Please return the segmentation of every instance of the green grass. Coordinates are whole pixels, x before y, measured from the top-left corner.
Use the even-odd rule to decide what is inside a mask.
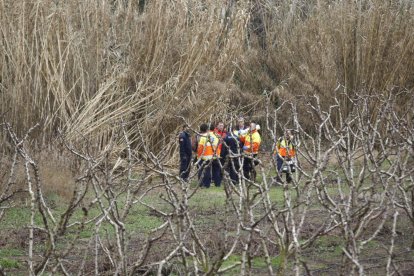
[[[217,208],[222,207],[224,207],[226,198],[225,193],[223,189],[223,187],[212,187],[208,189],[202,189],[198,190],[196,194],[189,200],[189,207],[192,208],[196,208],[202,210],[208,210]]]
[[[223,187],[215,187],[213,186],[209,189],[199,189],[196,193],[189,201],[189,207],[194,210],[202,210],[206,211],[217,210],[224,208],[226,200],[226,195]],[[162,218],[149,214],[149,210],[146,206],[136,203],[131,209],[126,222],[127,231],[140,231],[147,232],[153,228],[157,227],[163,223]],[[14,229],[21,228],[22,225],[28,225],[30,221],[30,208],[26,207],[15,207],[7,210],[0,226],[0,229]],[[165,210],[171,209],[157,194],[146,197],[145,202],[151,205],[159,208]],[[283,202],[283,191],[281,187],[272,187],[269,194],[272,202]],[[66,209],[66,205],[62,204],[53,209],[52,212],[56,219],[59,220],[60,216]],[[69,224],[82,219],[84,215],[82,210],[78,208],[69,220]],[[88,210],[87,220],[100,214],[101,212],[97,206],[94,206]],[[81,237],[87,238],[94,234],[87,225],[81,234]],[[43,222],[40,214],[36,211],[35,220],[35,224],[41,226]],[[104,224],[104,229],[112,233],[112,226]],[[124,202],[121,198],[118,202],[118,206],[122,206]],[[60,202],[54,195],[51,199],[55,202]]]
[[[15,258],[23,257],[25,253],[22,249],[5,247],[0,249],[0,266],[4,269],[10,269],[19,268],[23,265]]]
[[[163,222],[162,218],[150,214],[149,209],[143,205],[138,203],[132,206],[129,214],[125,222],[127,232],[132,234],[141,233],[148,233],[153,229],[161,225]],[[25,206],[23,207],[15,207],[7,209],[3,218],[0,224],[0,230],[20,229],[24,226],[30,224],[30,208]],[[104,221],[99,229],[99,233],[104,236],[108,235],[110,237],[115,235],[115,228],[108,222]],[[93,222],[84,227],[79,234],[79,239],[87,239],[95,235]],[[62,246],[77,237],[77,230],[79,226],[68,229],[64,240],[60,240],[58,247]],[[12,257],[19,256],[23,254],[19,249],[0,249],[0,257]],[[59,221],[61,215],[66,211],[67,205],[62,203],[53,207],[52,212],[56,220]],[[81,221],[84,216],[83,211],[78,207],[70,219],[69,224],[77,221]],[[95,217],[101,213],[100,209],[96,205],[88,210],[87,220]],[[146,202],[159,205],[163,203],[159,196],[154,195],[146,199]],[[43,226],[43,222],[41,217],[36,209],[35,221],[35,225],[39,226]],[[61,202],[57,196],[52,196],[46,201],[58,203]],[[36,251],[42,251],[44,248],[44,242],[35,245]],[[125,202],[121,199],[118,206],[121,206]]]
[[[20,207],[16,207],[10,208],[5,211],[5,215],[0,224],[0,230],[11,229],[19,229],[26,225],[30,225],[30,208],[25,206],[21,207],[20,205]],[[41,214],[36,213],[35,216],[34,220],[36,225],[41,225],[42,223],[42,219],[40,215]]]
[[[162,218],[156,216],[150,215],[149,216],[148,210],[138,210],[140,211],[131,210],[130,214],[131,215],[127,217],[126,224],[126,230],[132,233],[135,232],[148,233],[153,229],[160,226],[163,222],[164,222]]]
[[[0,258],[0,266],[5,269],[18,268],[20,267],[20,265],[18,261],[12,259],[6,258]]]
[[[267,266],[266,259],[263,257],[253,257],[251,261],[252,269],[255,269],[268,272],[267,271]],[[231,255],[228,259],[223,262],[221,266],[221,269],[228,267],[237,263],[241,262],[242,258],[240,255]],[[271,265],[274,271],[279,267],[281,263],[281,259],[279,255],[270,259]],[[240,268],[241,267],[237,266],[223,274],[224,275],[239,275],[240,271]]]
[[[13,248],[9,248],[5,247],[0,249],[0,258],[15,257],[19,256],[23,256],[24,255],[24,251],[21,249]]]
[[[284,193],[283,188],[278,186],[279,187],[272,187],[269,192],[269,196],[272,201],[273,202],[277,203],[281,202],[280,203],[284,201]]]
[[[267,266],[266,259],[263,257],[254,257],[252,261],[252,267],[255,268],[263,268],[263,269],[267,268]],[[281,262],[281,258],[278,256],[270,259],[271,266],[274,268],[278,268],[280,266]]]
[[[315,247],[321,251],[322,252],[326,252],[331,253],[335,255],[338,255],[342,253],[341,247],[343,246],[343,240],[336,236],[321,236],[315,243]]]
[[[228,275],[226,276],[235,275],[239,275],[240,273],[240,264],[242,259],[241,255],[234,254],[230,256],[227,259],[221,263],[220,269],[224,269],[233,265],[237,265],[235,267],[231,269],[220,275]],[[264,257],[253,257],[251,260],[251,266],[252,270],[258,270],[263,271],[267,274],[267,265],[266,261]],[[278,256],[271,258],[271,265],[274,271],[280,266],[281,262],[281,258]],[[188,262],[191,263],[193,262],[193,258],[188,258]],[[209,268],[205,267],[201,267],[199,268],[206,271]]]
[[[193,217],[195,226],[203,231],[212,227],[219,229],[228,214],[226,212],[226,194],[222,183],[222,187],[212,187],[208,189],[198,189],[193,197],[189,199],[190,212]],[[311,247],[305,250],[303,257],[311,269],[322,269],[332,263],[337,263],[342,255],[343,242],[338,236],[329,235],[320,237]],[[153,229],[158,227],[164,222],[164,218],[142,204],[136,202],[131,208],[125,221],[126,233],[129,238],[134,239],[140,235],[146,235]],[[30,207],[15,207],[6,210],[6,214],[0,225],[0,229],[20,229],[22,225],[28,225],[30,218]],[[17,249],[0,249],[0,259],[4,268],[21,268],[24,264],[15,261],[16,257],[24,256],[24,251]],[[168,213],[173,208],[160,197],[167,197],[166,191],[150,192],[145,198],[143,202]],[[284,186],[271,186],[268,194],[272,203],[278,207],[284,205]],[[57,221],[68,206],[55,196],[51,196],[48,202],[53,202],[54,206],[52,211]],[[75,235],[78,225],[68,230],[63,239],[59,240],[58,248],[64,249],[77,236]],[[257,256],[251,259],[252,270],[267,273],[267,266],[265,258]],[[110,239],[115,236],[115,228],[107,222],[103,221],[99,230],[99,234]],[[82,242],[92,237],[95,233],[95,225],[93,221],[80,232],[80,247]],[[241,255],[233,255],[223,262],[221,269],[241,261]],[[376,251],[380,246],[378,242],[372,241],[365,246],[364,250],[368,252],[367,256]],[[82,220],[84,215],[82,209],[78,208],[70,219],[70,223]],[[88,210],[87,220],[102,213],[96,204]],[[282,259],[278,256],[271,258],[271,264],[275,272],[279,267]],[[328,193],[332,196],[338,195],[337,185],[333,184],[327,187]],[[263,213],[263,205],[259,203],[254,211],[254,216],[261,217]],[[47,243],[43,241],[35,244],[35,251],[41,253]],[[238,275],[241,269],[237,266],[223,275]],[[125,202],[125,198],[121,195],[117,201],[120,213]],[[320,204],[316,201],[310,207],[316,211],[320,210]],[[36,214],[35,220],[37,225],[43,225],[40,215]],[[289,185],[292,200],[296,199],[296,191]],[[249,188],[250,196],[257,192],[257,188],[251,185]],[[343,188],[344,193],[349,193],[349,188],[344,183]],[[238,205],[238,196],[233,193],[233,198]],[[176,186],[178,196],[180,196],[180,189]],[[311,222],[321,219],[315,216]],[[109,204],[105,200],[103,205]],[[233,219],[230,213],[229,220]],[[287,265],[291,265],[289,259]],[[230,227],[229,231],[235,230]],[[255,201],[259,200],[258,196]]]

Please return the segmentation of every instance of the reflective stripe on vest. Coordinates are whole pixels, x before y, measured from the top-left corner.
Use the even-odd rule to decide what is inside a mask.
[[[217,147],[218,139],[212,136],[208,135],[209,136],[201,136],[198,144],[197,153],[198,158],[200,158],[204,160],[209,160],[213,158],[214,152],[214,144],[216,148]]]

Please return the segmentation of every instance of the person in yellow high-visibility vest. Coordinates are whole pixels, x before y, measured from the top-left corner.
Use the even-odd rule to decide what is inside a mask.
[[[218,140],[215,136],[209,133],[209,129],[207,124],[202,124],[200,127],[200,135],[198,139],[197,152],[198,175],[201,188],[202,187],[209,188],[211,184],[212,174],[211,169],[212,171],[212,163],[213,157],[217,148]]]
[[[224,128],[224,124],[223,122],[219,122],[216,128],[214,124],[213,123],[210,127],[210,135],[214,136],[218,140],[213,142],[217,142],[217,147],[215,147],[216,151],[215,152],[215,156],[213,157],[212,166],[212,180],[214,183],[216,187],[220,187],[221,185],[223,175],[222,174],[222,169],[224,164],[224,160],[221,155],[223,145],[223,139],[226,135],[226,132]]]
[[[256,124],[252,122],[250,125],[249,131],[247,133],[243,138],[243,152],[245,157],[243,163],[243,171],[246,178],[254,181],[256,175],[255,166],[259,164],[257,157],[259,150],[261,142],[261,137],[258,131]]]
[[[289,184],[292,180],[291,172],[294,172],[295,168],[294,159],[296,156],[296,149],[293,143],[293,135],[291,130],[286,130],[284,137],[281,137],[277,140],[275,149],[274,154],[276,156],[277,168],[277,182],[282,182],[281,176],[283,172],[286,173],[286,180]]]

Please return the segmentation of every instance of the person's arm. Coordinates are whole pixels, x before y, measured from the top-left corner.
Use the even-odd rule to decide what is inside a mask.
[[[178,138],[180,149],[180,151],[182,151],[184,143],[184,137],[182,133],[179,133]]]
[[[254,136],[253,134],[252,140],[253,140],[252,146],[253,148],[253,152],[258,152],[260,147],[261,142],[261,138],[259,134],[257,133],[256,132]]]
[[[280,150],[279,152],[281,144],[281,140],[279,139],[277,139],[276,146],[276,150],[275,148],[276,154],[276,155],[278,158],[282,158],[282,156],[280,154]]]
[[[296,158],[297,152],[296,151],[296,147],[292,140],[291,139],[292,151],[292,156],[290,157],[295,158]]]
[[[191,136],[187,134],[186,137],[186,141],[185,139],[186,144],[185,145],[186,153],[190,158],[192,155],[193,150],[192,145],[192,138]]]
[[[227,156],[229,152],[229,142],[228,137],[225,137],[223,140],[222,144],[221,145],[221,158],[225,159]]]
[[[197,136],[193,136],[191,139],[192,147],[192,151],[196,153],[197,153],[198,141]]]

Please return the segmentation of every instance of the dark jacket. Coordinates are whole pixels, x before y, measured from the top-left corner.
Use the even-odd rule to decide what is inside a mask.
[[[184,131],[179,134],[180,156],[181,157],[191,157],[192,153],[192,149],[191,138],[190,134]]]
[[[240,151],[240,141],[238,137],[233,133],[229,131],[223,141],[223,144],[221,152],[221,157],[224,158],[229,155],[230,151],[234,156],[234,154],[238,154]]]

